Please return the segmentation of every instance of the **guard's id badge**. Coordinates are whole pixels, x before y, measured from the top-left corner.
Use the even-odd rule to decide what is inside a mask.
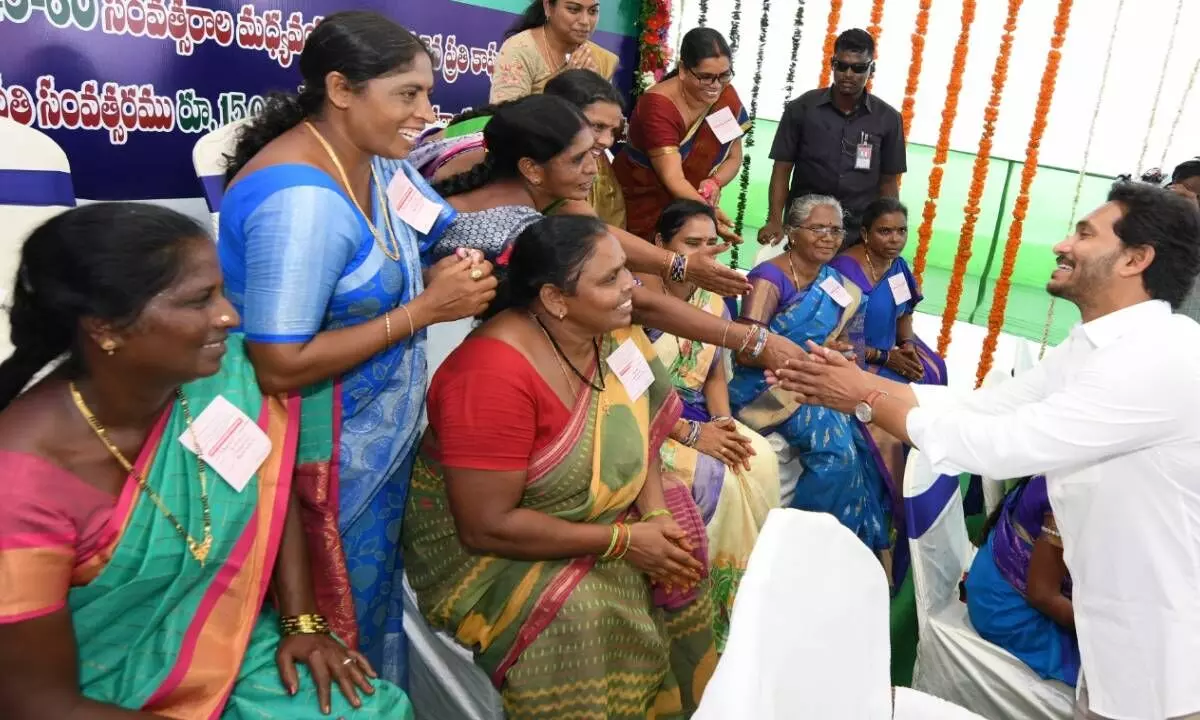
[[[867,142],[863,142],[857,145],[855,165],[855,170],[870,170],[872,164],[873,146]]]

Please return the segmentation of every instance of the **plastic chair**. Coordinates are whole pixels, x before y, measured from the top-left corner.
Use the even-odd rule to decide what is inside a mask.
[[[1072,716],[1074,690],[1056,681],[1043,681],[1016,657],[980,637],[970,624],[965,603],[959,601],[958,586],[975,553],[967,534],[957,476],[935,476],[929,462],[919,451],[912,450],[909,457],[904,490],[920,638],[913,683],[915,689],[963,706],[990,720],[1066,720]]]
[[[9,305],[20,258],[21,247],[30,233],[44,222],[76,204],[69,162],[63,149],[45,133],[6,118],[0,119],[0,202],[0,307]],[[0,313],[0,359],[7,358],[12,352],[7,313]]]
[[[219,236],[219,213],[225,186],[225,155],[233,152],[236,143],[238,130],[253,119],[246,118],[225,125],[202,136],[194,146],[192,156],[195,173],[202,187],[205,199],[212,217],[213,239]]]
[[[485,673],[474,663],[471,651],[461,645],[449,634],[431,627],[420,613],[415,593],[405,576],[404,591],[403,624],[409,645],[409,685],[408,692],[417,720],[504,720],[501,698]]]

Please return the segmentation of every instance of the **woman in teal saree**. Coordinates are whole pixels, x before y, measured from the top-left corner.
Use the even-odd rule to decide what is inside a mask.
[[[299,399],[263,395],[239,336],[228,334],[239,318],[223,297],[215,247],[199,225],[168,209],[131,203],[104,203],[71,210],[37,229],[24,247],[11,313],[15,353],[0,368],[0,568],[0,704],[7,718],[287,718],[309,720],[327,715],[409,719],[412,710],[402,690],[379,680],[364,657],[339,643],[316,610],[307,546],[292,488],[299,435]],[[65,353],[65,363],[19,397],[18,393],[44,364]]]

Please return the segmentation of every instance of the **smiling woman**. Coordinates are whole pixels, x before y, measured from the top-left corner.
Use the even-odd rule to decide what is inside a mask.
[[[606,80],[611,80],[617,68],[618,57],[590,40],[599,19],[600,0],[532,0],[528,8],[506,35],[507,39],[500,49],[490,96],[490,103],[502,102],[542,92],[547,82],[561,72],[573,69],[594,70]]]
[[[241,314],[250,356],[262,387],[269,392],[300,392],[306,431],[299,470],[308,531],[320,541],[314,549],[321,580],[323,607],[340,638],[362,649],[386,678],[403,684],[406,652],[399,607],[402,568],[397,537],[422,415],[426,377],[424,327],[477,314],[494,295],[490,266],[475,256],[450,257],[423,273],[420,254],[447,227],[453,213],[405,160],[420,129],[435,119],[428,97],[434,82],[429,52],[413,34],[380,14],[356,11],[332,14],[313,31],[298,62],[304,83],[299,95],[277,95],[240,137],[228,167],[229,186],[223,200],[219,249],[229,298]],[[385,193],[393,181],[437,218],[419,231],[390,206]]]

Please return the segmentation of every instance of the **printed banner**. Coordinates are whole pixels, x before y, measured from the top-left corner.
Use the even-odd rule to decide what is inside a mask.
[[[517,16],[492,6],[524,8],[523,0],[401,0],[398,4],[372,1],[346,5],[325,0],[243,3],[190,0],[0,0],[0,115],[44,131],[66,150],[77,197],[100,200],[187,198],[203,195],[191,163],[191,149],[203,134],[257,112],[267,91],[296,89],[301,80],[295,66],[306,39],[320,18],[342,9],[371,9],[388,15],[423,37],[434,54],[436,85],[432,98],[441,119],[486,102],[496,56],[506,30]],[[628,90],[636,62],[636,41],[628,34],[601,32],[594,40],[622,57],[617,85]]]

